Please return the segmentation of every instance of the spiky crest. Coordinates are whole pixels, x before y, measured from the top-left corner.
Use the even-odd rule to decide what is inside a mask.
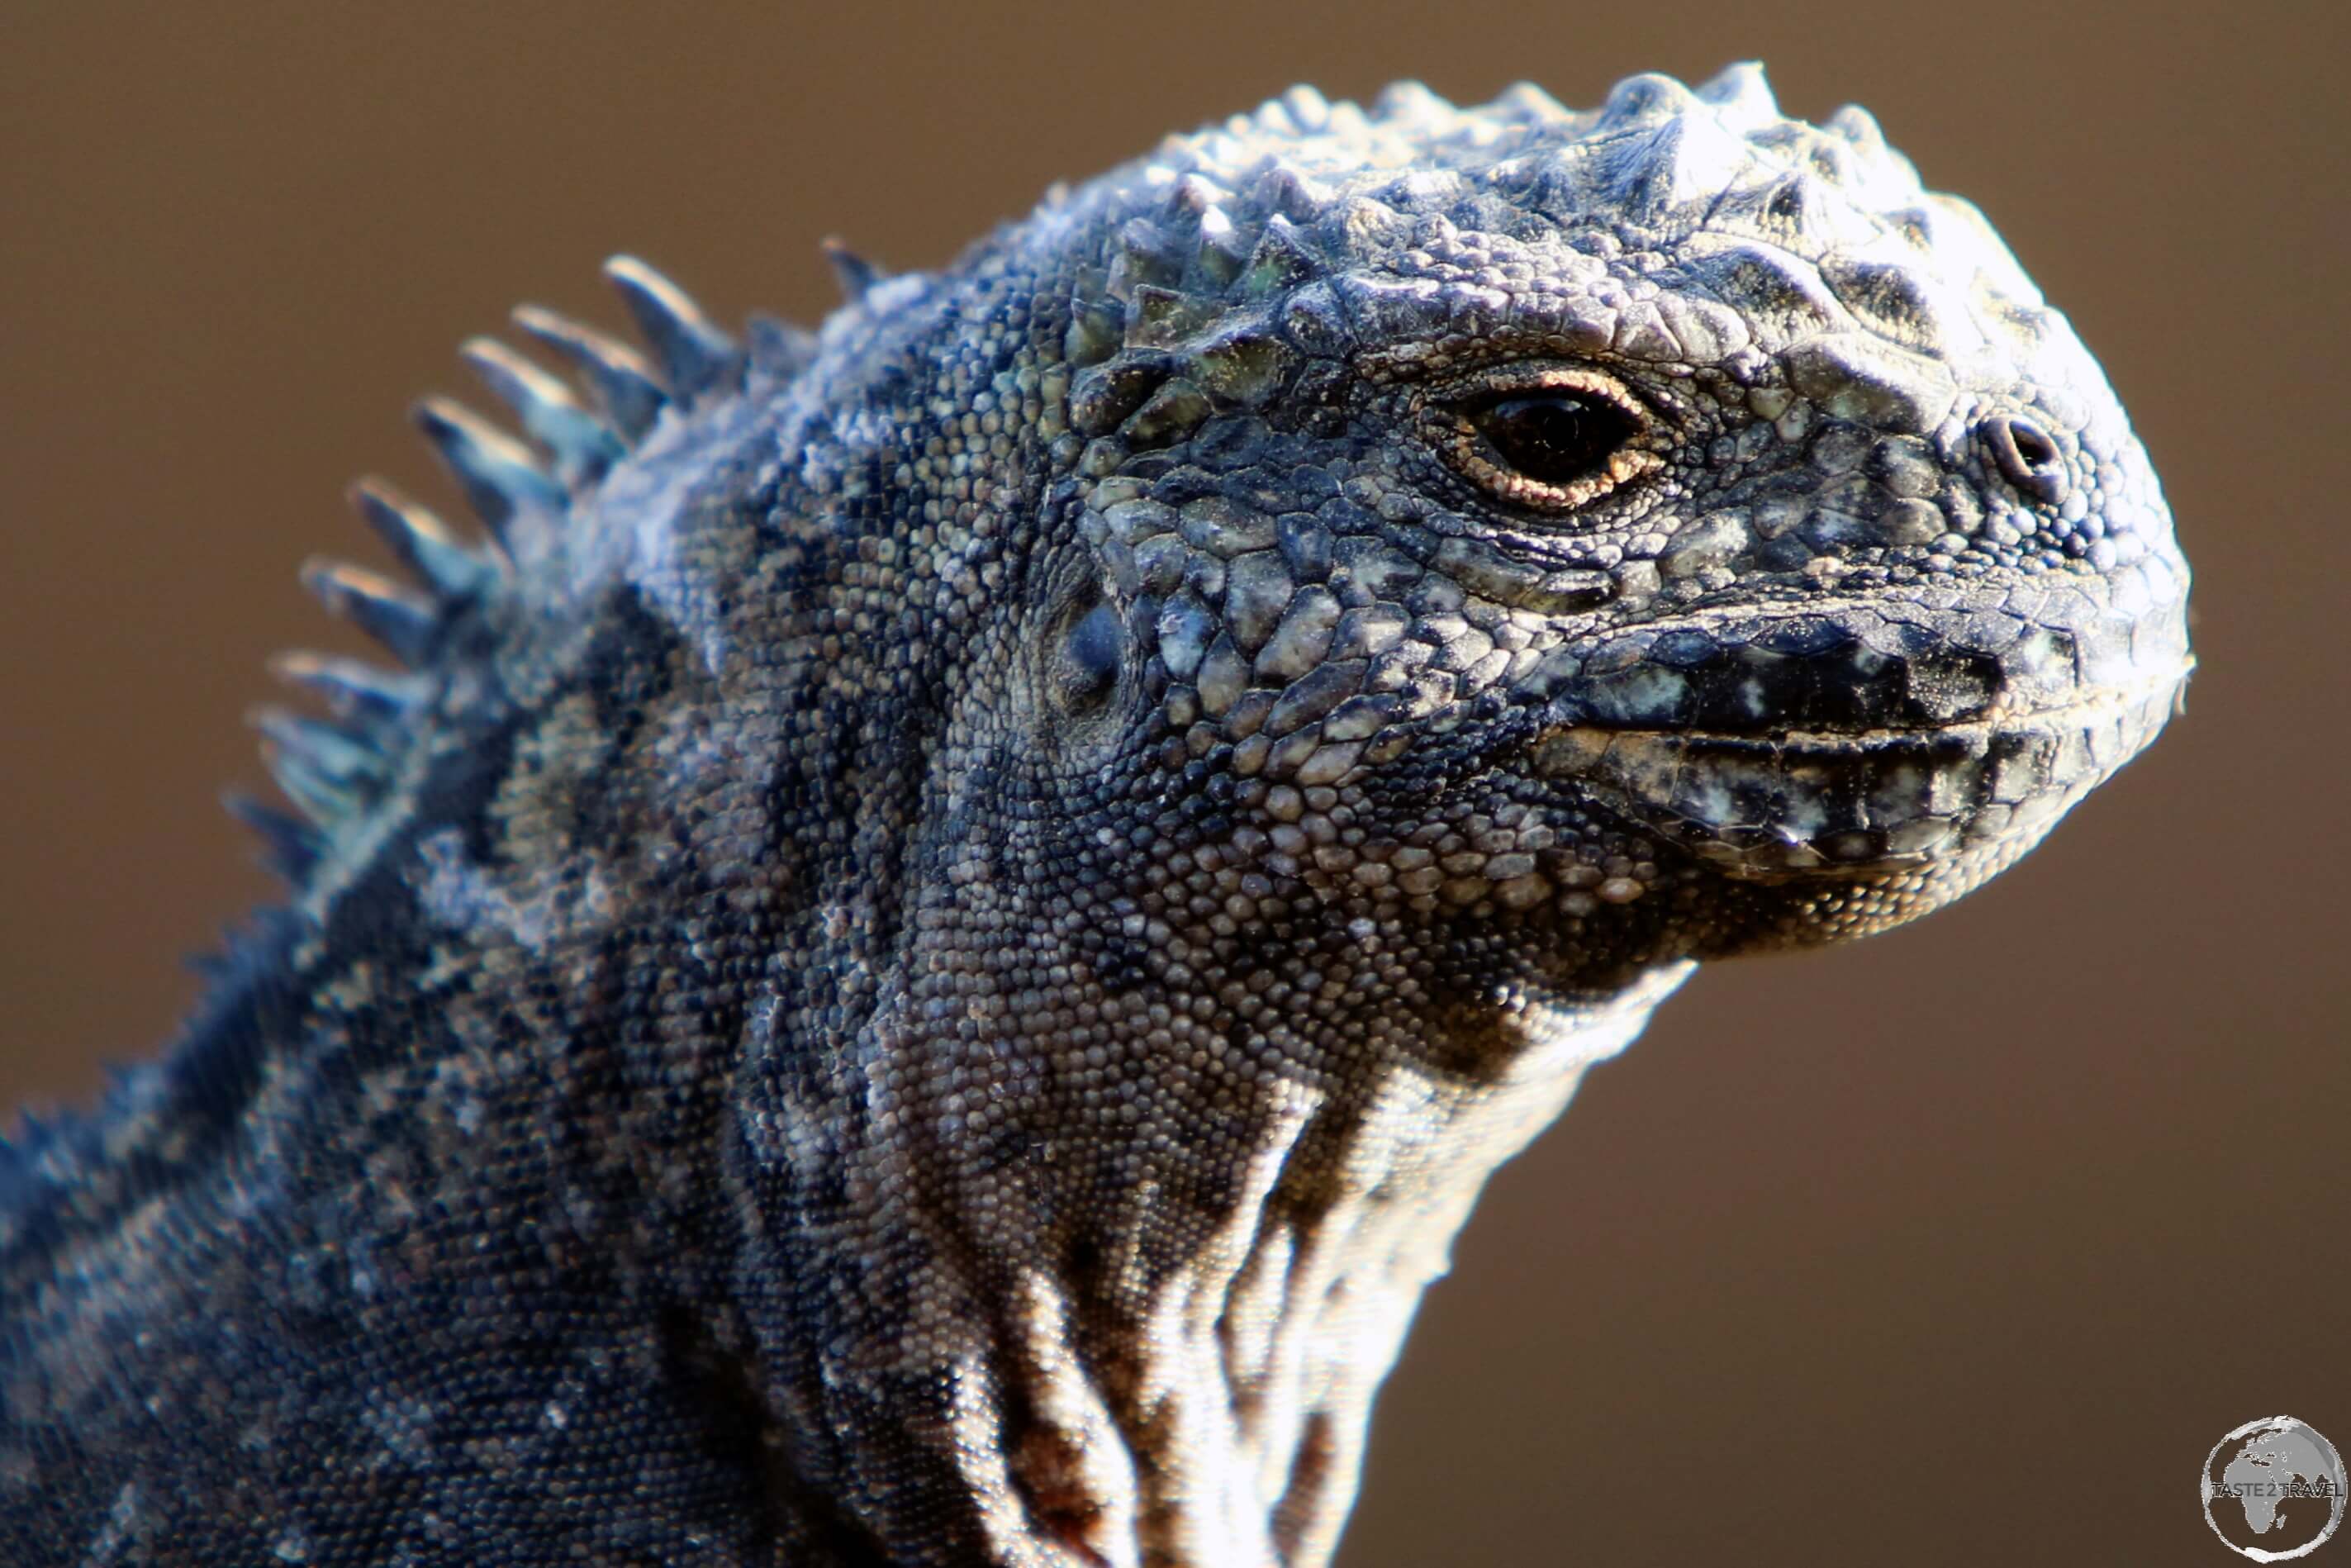
[[[491,549],[466,543],[432,513],[379,478],[360,479],[349,491],[350,504],[412,579],[413,589],[349,563],[317,559],[304,568],[304,581],[337,614],[350,619],[405,665],[405,673],[305,652],[280,655],[274,672],[325,699],[330,718],[266,707],[254,715],[271,774],[300,818],[237,794],[225,803],[262,838],[265,860],[298,887],[307,883],[343,827],[373,806],[388,784],[405,727],[433,699],[455,621],[475,612],[511,580],[511,564],[537,553],[669,410],[735,394],[749,370],[772,377],[796,372],[810,358],[810,335],[789,324],[756,319],[747,354],[671,280],[634,257],[614,257],[604,269],[660,366],[596,329],[535,306],[517,308],[515,325],[569,363],[594,407],[556,375],[495,338],[476,337],[462,344],[459,355],[519,423],[520,440],[452,399],[429,397],[416,406],[415,422],[490,537]],[[870,285],[883,275],[851,256],[847,264]],[[839,267],[848,253],[828,248]]]

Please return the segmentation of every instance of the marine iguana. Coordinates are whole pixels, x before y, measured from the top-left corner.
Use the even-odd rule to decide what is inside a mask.
[[[299,654],[282,667],[328,706],[261,720],[293,816],[246,803],[293,889],[242,938],[169,1053],[0,1162],[0,1554],[12,1563],[1322,1563],[1346,1515],[1372,1396],[1483,1182],[1702,959],[1853,938],[1929,911],[2009,864],[2157,732],[2186,675],[2185,570],[2153,473],[2098,369],[1971,206],[1926,190],[1863,111],[1788,120],[1752,66],[1696,88],[1643,75],[1578,112],[1526,86],[1464,110],[1406,83],[1363,110],[1301,89],[1046,200],[939,273],[891,277],[837,251],[850,301],[813,333],[755,319],[738,341],[640,262],[609,267],[652,355],[540,310],[517,316],[590,395],[494,341],[465,350],[528,444],[439,400],[419,420],[488,532],[471,543],[381,484],[355,497],[414,581],[327,564],[309,582],[399,657],[400,670]]]

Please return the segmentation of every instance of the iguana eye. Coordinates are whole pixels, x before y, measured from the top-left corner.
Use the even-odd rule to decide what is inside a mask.
[[[1570,390],[1505,393],[1468,411],[1469,422],[1512,471],[1543,485],[1564,487],[1593,476],[1633,432],[1633,422],[1618,408]]]
[[[1069,627],[1062,643],[1062,659],[1055,690],[1062,707],[1071,711],[1098,706],[1114,688],[1120,671],[1123,653],[1122,627],[1117,612],[1107,603],[1097,603]]]
[[[1588,369],[1526,364],[1487,374],[1437,402],[1437,444],[1457,471],[1499,498],[1541,511],[1564,513],[1658,465],[1659,423],[1610,378]]]

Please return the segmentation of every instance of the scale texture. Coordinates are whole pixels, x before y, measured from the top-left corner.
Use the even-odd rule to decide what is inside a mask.
[[[1314,1564],[1330,1558],[1350,1502],[1372,1398],[1479,1188],[1699,960],[1859,936],[1935,908],[2010,863],[2160,728],[2187,674],[2186,573],[2155,478],[2101,372],[1971,206],[1928,191],[1861,110],[1792,122],[1744,66],[1697,89],[1639,76],[1582,112],[1525,87],[1464,110],[1405,84],[1363,110],[1301,89],[1047,200],[937,274],[893,277],[837,250],[848,302],[812,333],[763,319],[730,334],[642,263],[610,266],[644,350],[542,311],[517,313],[541,360],[485,340],[465,350],[521,436],[437,399],[417,417],[486,529],[469,540],[379,484],[354,495],[413,580],[320,565],[311,583],[391,649],[398,669],[295,654],[282,667],[323,703],[260,718],[292,814],[245,802],[292,890],[237,939],[183,1036],[98,1109],[0,1154],[0,1558],[11,1563]]]

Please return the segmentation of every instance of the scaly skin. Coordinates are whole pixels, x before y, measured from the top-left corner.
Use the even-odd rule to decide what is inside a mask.
[[[617,273],[666,365],[666,386],[543,316],[525,323],[600,362],[601,418],[503,350],[474,355],[549,455],[546,466],[440,404],[423,421],[497,536],[495,554],[459,546],[378,491],[362,501],[431,590],[418,601],[329,569],[319,587],[410,658],[397,678],[298,660],[341,717],[269,720],[280,776],[316,823],[262,818],[298,880],[166,1060],[120,1085],[99,1118],[33,1142],[0,1183],[0,1553],[12,1563],[1322,1563],[1347,1511],[1370,1399],[1480,1186],[1700,959],[1860,936],[1934,908],[2010,862],[2158,730],[2186,673],[2185,572],[2153,475],[2096,367],[1969,206],[1926,193],[1859,111],[1787,122],[1746,67],[1698,89],[1639,77],[1583,114],[1523,89],[1468,111],[1400,87],[1368,114],[1303,90],[1051,199],[937,275],[885,279],[842,257],[855,298],[814,337],[767,324],[740,350],[647,273]]]

